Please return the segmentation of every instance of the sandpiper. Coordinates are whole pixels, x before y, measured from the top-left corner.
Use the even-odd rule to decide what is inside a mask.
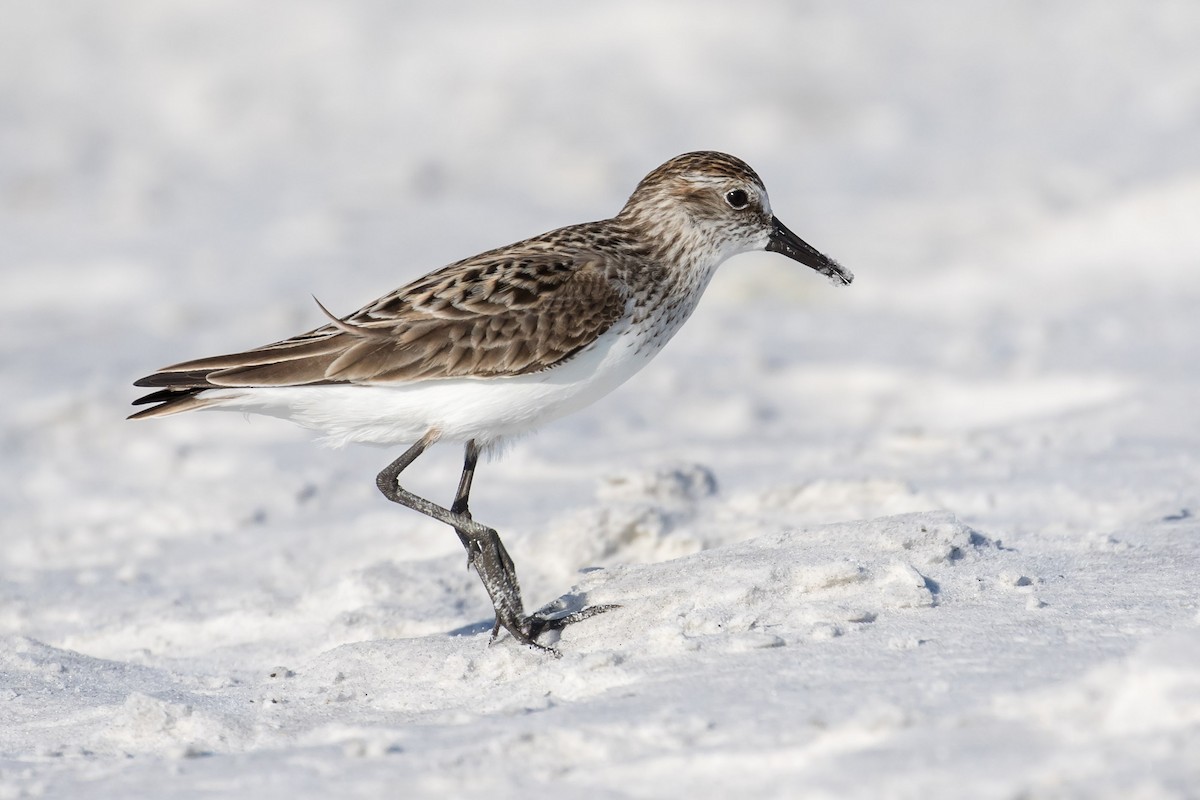
[[[501,627],[525,645],[555,652],[537,641],[540,634],[609,609],[598,605],[566,615],[525,614],[515,568],[496,531],[473,520],[467,502],[480,452],[594,402],[627,380],[657,354],[692,313],[717,267],[733,255],[754,250],[778,251],[841,284],[850,284],[853,274],[797,237],[773,215],[766,190],[756,173],[740,159],[718,152],[693,152],[673,158],[644,177],[615,218],[562,228],[440,268],[341,318],[317,304],[330,321],[311,331],[248,351],[176,363],[134,383],[157,390],[133,402],[153,405],[130,418],[163,416],[196,409],[224,409],[282,417],[320,432],[329,443],[411,444],[405,452],[377,475],[377,486],[386,498],[451,526],[457,533],[495,608],[494,640]],[[401,488],[398,475],[429,447],[440,440],[465,443],[464,465],[455,498],[448,509]]]

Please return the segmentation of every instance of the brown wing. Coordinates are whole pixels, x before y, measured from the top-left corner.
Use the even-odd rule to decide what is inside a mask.
[[[338,383],[389,383],[470,376],[481,377],[515,376],[544,370],[573,356],[614,324],[624,313],[628,292],[605,273],[595,253],[543,249],[533,242],[524,248],[507,248],[453,264],[415,281],[347,317],[298,336],[249,351],[179,363],[138,381],[134,385],[163,388],[134,403],[180,403],[204,388],[286,386]],[[150,417],[158,407],[140,413]]]

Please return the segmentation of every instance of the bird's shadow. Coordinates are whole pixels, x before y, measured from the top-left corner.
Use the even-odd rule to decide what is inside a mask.
[[[447,635],[451,637],[465,637],[474,636],[491,630],[494,623],[492,620],[484,620],[453,629],[447,632]]]

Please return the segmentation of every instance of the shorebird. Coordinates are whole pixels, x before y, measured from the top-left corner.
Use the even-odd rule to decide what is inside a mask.
[[[689,317],[718,266],[740,252],[764,250],[780,253],[844,285],[854,276],[793,233],[774,216],[762,180],[743,160],[718,152],[692,152],[671,159],[644,177],[615,218],[565,227],[439,268],[341,318],[316,302],[329,321],[309,332],[247,351],[177,363],[134,383],[157,390],[133,402],[153,405],[130,416],[141,419],[200,409],[223,409],[281,417],[322,433],[328,443],[410,444],[406,451],[377,475],[376,485],[387,499],[445,523],[456,531],[495,608],[494,641],[501,627],[527,646],[557,652],[537,641],[539,635],[612,608],[598,605],[563,616],[525,613],[515,568],[496,531],[474,520],[467,504],[480,452],[587,405],[618,387],[656,355]],[[430,446],[442,440],[465,444],[464,466],[449,509],[405,490],[398,476]]]

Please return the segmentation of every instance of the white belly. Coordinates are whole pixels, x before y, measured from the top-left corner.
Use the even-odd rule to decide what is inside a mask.
[[[638,371],[659,351],[673,331],[654,331],[635,326],[619,326],[600,337],[594,344],[562,365],[534,374],[503,378],[435,380],[400,384],[348,385],[214,389],[205,392],[203,398],[218,401],[209,407],[277,416],[323,433],[325,442],[336,446],[351,442],[394,444],[414,442],[435,428],[442,439],[453,441],[475,440],[484,447],[507,437],[523,434],[547,422],[577,410],[606,395]]]

